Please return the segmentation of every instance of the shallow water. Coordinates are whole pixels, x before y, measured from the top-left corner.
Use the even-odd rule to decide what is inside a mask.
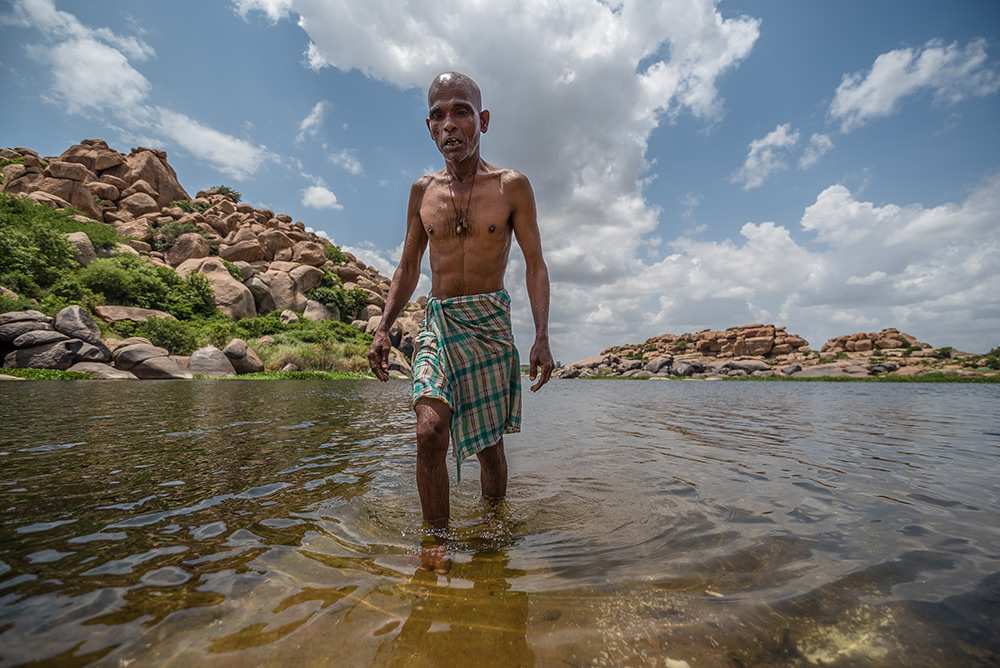
[[[228,665],[680,665],[997,665],[1000,651],[1000,386],[557,381],[524,400],[524,434],[508,436],[509,498],[498,514],[487,513],[478,496],[478,463],[468,460],[457,488],[452,466],[453,563],[447,576],[418,570],[422,532],[413,474],[415,454],[406,382],[339,381],[0,382],[0,666],[42,661],[53,664]]]

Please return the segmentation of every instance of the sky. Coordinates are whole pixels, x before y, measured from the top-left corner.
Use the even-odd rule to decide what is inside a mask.
[[[760,322],[781,325],[818,348],[831,336],[895,327],[933,345],[983,353],[1000,343],[1000,4],[990,0],[947,3],[916,0],[797,2],[770,0],[553,0],[476,2],[452,0],[178,0],[161,2],[0,0],[0,146],[25,146],[52,157],[84,139],[101,138],[124,154],[137,145],[163,149],[188,193],[224,183],[242,193],[244,201],[290,215],[391,277],[401,251],[409,186],[419,176],[444,166],[425,127],[427,86],[438,72],[458,70],[478,80],[492,122],[482,142],[483,159],[527,174],[536,195],[543,247],[552,282],[550,329],[554,357],[564,363],[649,337]],[[524,357],[534,337],[521,257],[515,249],[505,282],[512,295],[514,330]],[[418,295],[430,286],[426,259]]]

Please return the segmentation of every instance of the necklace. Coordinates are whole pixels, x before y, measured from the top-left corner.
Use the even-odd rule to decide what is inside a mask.
[[[466,206],[465,213],[460,215],[456,204],[452,187],[452,180],[450,176],[448,184],[451,201],[456,218],[456,234],[460,234],[467,231],[467,218],[471,210],[471,199],[474,189],[476,174],[478,171],[478,163],[474,171]]]

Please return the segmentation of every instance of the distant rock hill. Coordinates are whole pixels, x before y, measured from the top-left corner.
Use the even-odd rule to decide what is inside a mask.
[[[785,327],[761,324],[735,326],[723,331],[704,330],[693,334],[664,334],[651,338],[640,344],[629,344],[607,348],[597,355],[570,363],[556,370],[554,378],[628,377],[649,378],[690,377],[695,378],[801,376],[861,377],[878,374],[916,375],[930,371],[949,371],[961,375],[981,375],[968,369],[961,363],[963,359],[979,357],[947,348],[937,349],[893,328],[871,333],[856,333],[833,338],[826,342],[819,352],[812,350],[805,338],[787,333]]]
[[[341,319],[321,303],[307,298],[306,293],[323,279],[324,270],[333,272],[342,280],[344,289],[360,288],[367,296],[367,303],[352,326],[371,333],[380,320],[391,281],[347,252],[345,262],[338,264],[327,255],[332,242],[307,230],[303,222],[294,222],[290,216],[240,203],[238,196],[219,188],[198,192],[193,200],[181,184],[164,151],[142,147],[134,148],[127,155],[110,148],[103,139],[84,140],[56,157],[43,157],[28,148],[0,148],[0,159],[10,163],[3,167],[0,192],[18,195],[57,209],[73,208],[82,213],[83,219],[113,225],[128,242],[117,246],[114,252],[140,254],[153,264],[170,267],[183,276],[196,271],[206,276],[214,290],[216,306],[235,320],[264,314],[273,311],[290,312],[289,318],[303,317],[312,320]],[[390,333],[393,345],[409,357],[423,316],[423,298],[407,305]],[[154,250],[153,242],[165,227],[188,222],[201,232],[180,234],[166,251]],[[80,263],[86,265],[97,256],[85,233],[68,235]],[[109,307],[101,317],[112,320],[126,311]],[[235,277],[223,261],[231,262],[238,268],[240,278]]]

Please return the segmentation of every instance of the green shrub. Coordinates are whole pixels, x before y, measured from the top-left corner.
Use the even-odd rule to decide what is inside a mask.
[[[204,231],[192,222],[187,222],[173,221],[158,228],[151,244],[153,250],[165,253],[173,246],[179,236],[188,233],[195,233],[199,234],[207,239],[208,237]]]
[[[952,357],[953,347],[949,346],[945,346],[935,350],[932,354],[933,357],[939,359],[948,359]]]
[[[153,345],[167,349],[171,354],[186,355],[201,347],[201,339],[197,327],[191,323],[167,318],[151,317],[142,322],[122,321],[113,324],[115,333],[125,338],[135,336],[148,338]]]
[[[922,349],[920,346],[912,345],[906,348],[902,353],[904,357],[908,357],[914,352]]]
[[[241,194],[237,191],[229,187],[224,185],[214,187],[217,189],[218,194],[226,195],[230,195],[233,201],[237,203],[241,202]]]
[[[202,213],[211,207],[211,204],[203,203],[196,203],[190,200],[176,200],[178,201],[173,201],[169,204],[169,208],[180,208],[187,213]]]
[[[65,214],[25,199],[0,193],[0,284],[23,296],[40,297],[42,289],[47,287],[57,280],[62,273],[73,270],[77,266],[72,257],[72,248],[55,224],[69,219]]]
[[[4,295],[0,295],[0,314],[15,311],[19,311],[37,308],[32,302],[20,296],[16,299]]]
[[[683,352],[687,349],[687,344],[688,344],[687,340],[682,338],[675,342],[675,346],[676,350]]]
[[[850,357],[847,353],[843,351],[838,351],[835,356],[835,359],[839,360],[850,359]]]
[[[339,311],[341,320],[348,322],[356,318],[362,309],[368,302],[368,295],[363,289],[356,287],[346,291],[339,277],[331,272],[326,271],[320,285],[307,292],[307,297],[320,302],[329,309],[335,308]]]
[[[347,258],[340,248],[335,245],[325,246],[327,259],[338,265],[342,265],[347,262]]]
[[[223,263],[230,275],[236,280],[242,283],[243,279],[239,267],[234,263],[230,261],[226,260],[222,260]]]
[[[199,316],[208,317],[216,316],[212,289],[206,277],[194,272],[183,278],[168,267],[154,266],[140,256],[122,254],[109,258],[96,260],[80,271],[79,282],[85,288],[104,295],[105,303],[163,310],[182,320]]]

